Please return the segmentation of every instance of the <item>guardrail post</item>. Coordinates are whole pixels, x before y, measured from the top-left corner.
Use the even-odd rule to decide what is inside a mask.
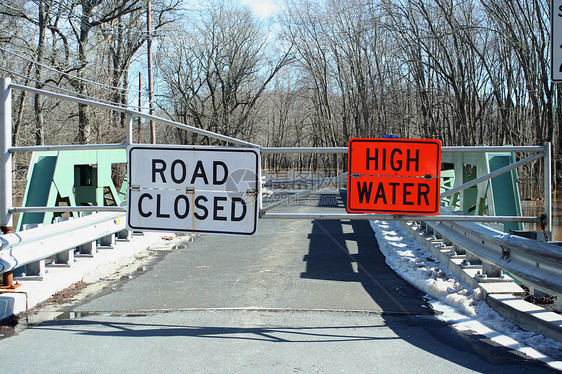
[[[74,262],[74,249],[70,250],[69,250],[58,253],[55,255],[55,259],[54,263],[57,265],[71,266]],[[55,219],[55,223],[63,222],[66,221],[70,220],[70,217],[56,217]]]
[[[95,254],[96,250],[96,240],[92,242],[84,243],[78,247],[78,254],[81,255],[92,256]]]
[[[24,269],[25,277],[29,277],[34,276],[42,277],[46,272],[46,261],[43,259],[41,260],[24,265]],[[21,229],[24,231],[36,228],[43,225],[35,222],[34,224],[24,224]]]
[[[481,265],[482,263],[482,261],[476,256],[469,252],[465,252],[465,259],[468,264],[473,265]]]
[[[105,236],[101,238],[100,239],[100,246],[108,248],[113,248],[115,245],[115,234],[110,234],[112,235]]]
[[[126,229],[122,230],[117,233],[117,239],[122,240],[124,240],[129,241],[131,238],[131,232]]]
[[[74,261],[74,250],[69,250],[62,252],[55,255],[55,263],[58,264],[62,264],[66,265],[71,266]]]
[[[501,268],[498,267],[494,265],[486,263],[482,263],[482,274],[486,275],[488,277],[492,277],[497,278],[501,277]]]
[[[25,266],[25,274],[27,277],[31,276],[35,276],[42,277],[45,275],[46,271],[46,261],[44,260],[38,260],[40,261],[33,262],[26,265]]]
[[[466,253],[467,252],[463,248],[459,246],[454,243],[452,243],[453,248],[454,252],[458,255],[465,255]]]

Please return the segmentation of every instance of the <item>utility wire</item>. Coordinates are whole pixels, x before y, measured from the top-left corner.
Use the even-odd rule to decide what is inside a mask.
[[[18,54],[10,50],[0,47],[0,50],[13,55],[21,59],[30,63],[38,65],[62,75],[64,75],[72,79],[77,80],[83,81],[83,82],[99,86],[101,88],[137,93],[142,92],[136,89],[126,89],[112,86],[93,81],[75,76],[61,71],[48,65],[43,64],[39,62]]]
[[[127,105],[97,98],[81,94],[78,94],[74,91],[68,90],[63,88],[48,84],[38,80],[21,74],[2,67],[0,67],[0,71],[3,71],[14,76],[16,76],[32,82],[39,83],[44,86],[54,89],[77,96],[81,98],[88,99],[102,103],[118,106],[125,108],[132,108],[136,110],[143,109],[147,110],[150,108],[144,107],[140,107],[133,105]]]

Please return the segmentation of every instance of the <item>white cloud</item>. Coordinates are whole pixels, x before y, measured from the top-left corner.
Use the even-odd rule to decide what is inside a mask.
[[[253,12],[259,17],[263,18],[267,18],[279,10],[279,6],[274,3],[274,0],[241,0],[242,3],[250,6]]]

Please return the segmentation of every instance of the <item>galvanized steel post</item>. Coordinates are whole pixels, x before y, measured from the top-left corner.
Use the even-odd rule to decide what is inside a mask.
[[[0,158],[1,156],[0,165],[0,227],[4,233],[8,233],[12,231],[12,215],[10,211],[12,207],[12,160],[9,151],[12,145],[12,114],[10,78],[0,78]]]
[[[133,144],[133,126],[132,115],[128,112],[127,111],[125,121],[127,129],[127,136],[126,140],[128,146],[129,145]]]
[[[552,182],[551,161],[552,163],[551,154],[551,142],[544,143],[544,202],[546,218],[546,222],[544,230],[551,240],[550,236],[552,232],[552,207],[551,203],[552,193]]]
[[[11,233],[13,229],[11,209],[12,207],[12,164],[11,155],[9,152],[12,140],[12,114],[10,78],[0,78],[0,178],[0,228],[4,234]],[[13,271],[3,272],[2,281],[3,288],[13,288]]]

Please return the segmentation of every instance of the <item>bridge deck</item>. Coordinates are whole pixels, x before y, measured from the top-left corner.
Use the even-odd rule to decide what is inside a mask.
[[[0,340],[0,348],[11,353],[3,357],[3,370],[21,369],[23,361],[28,372],[214,372],[379,372],[383,370],[390,373],[444,371],[465,372],[550,372],[543,363],[526,359],[503,347],[492,346],[480,337],[459,334],[435,317],[420,293],[387,267],[367,222],[329,221],[284,221],[262,220],[258,236],[238,238],[215,236],[199,237],[184,248],[176,249],[157,259],[147,271],[115,285],[116,290],[73,307],[72,311],[82,313],[80,318],[55,320],[42,323],[11,338]],[[308,199],[298,208],[301,212],[343,209],[343,203],[338,194],[322,193]]]
[[[168,254],[165,260],[157,263],[150,272],[141,275],[133,282],[127,282],[120,290],[88,303],[79,309],[91,311],[202,308],[231,308],[246,307],[304,309],[359,310],[390,313],[428,314],[430,310],[417,290],[399,277],[385,264],[384,257],[377,249],[377,242],[367,221],[323,221],[261,220],[258,233],[255,237],[206,236],[197,238],[185,248],[176,250]],[[342,202],[336,194],[325,193],[312,198],[310,202],[299,208],[302,212],[319,210],[329,212],[342,210]],[[318,201],[322,202],[321,207],[316,206]]]

